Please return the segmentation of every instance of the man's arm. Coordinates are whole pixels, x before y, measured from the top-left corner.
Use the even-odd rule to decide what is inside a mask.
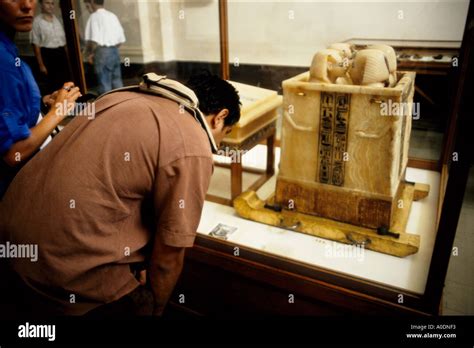
[[[42,73],[46,75],[47,75],[48,72],[41,55],[41,50],[39,46],[35,44],[32,44],[35,56],[38,63],[39,68],[41,72]]]
[[[45,66],[41,52],[41,32],[42,30],[40,25],[40,21],[41,21],[38,16],[34,21],[32,30],[30,33],[30,40],[33,47],[34,54],[36,58],[39,68],[41,72],[42,73],[46,75],[47,74],[47,70]]]
[[[212,171],[212,158],[209,151],[206,147],[206,154],[202,156],[183,157],[157,169],[154,191],[154,204],[156,224],[156,229],[153,248],[148,268],[148,278],[155,298],[154,315],[160,315],[163,311],[166,303],[169,299],[181,272],[183,264],[185,249],[193,246],[203,207],[206,192],[208,188]],[[189,146],[197,151],[202,144],[197,140],[194,144],[192,140],[187,140]],[[176,136],[180,135],[179,131],[168,128],[162,131],[171,133],[176,132]],[[190,116],[186,116],[193,122]]]
[[[93,41],[87,41],[86,46],[84,53],[84,57],[86,61],[90,64],[93,64],[94,60],[95,51],[97,46],[97,43]]]
[[[37,125],[30,129],[31,134],[28,138],[15,142],[4,155],[3,158],[6,164],[13,167],[28,159],[42,144],[60,122],[64,119],[74,106],[75,101],[81,94],[78,87],[71,88],[75,85],[71,82],[67,82],[64,86],[72,89],[68,91],[61,89],[58,93],[53,107],[52,108]],[[64,109],[63,104],[66,103],[68,108]]]
[[[154,304],[153,315],[161,316],[166,305],[170,297],[182,270],[185,252],[185,248],[166,246],[158,235],[155,241],[151,260],[148,269],[149,281],[154,297]]]

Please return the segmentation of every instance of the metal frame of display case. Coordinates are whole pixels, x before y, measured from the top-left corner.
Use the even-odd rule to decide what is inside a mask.
[[[76,17],[77,19],[77,11],[73,0],[61,1],[61,10],[64,26],[66,36],[70,62],[71,67],[75,84],[85,93],[87,92],[87,88],[84,71],[80,43],[79,32]]]
[[[474,145],[472,134],[472,120],[474,109],[470,99],[474,94],[474,4],[470,2],[463,38],[460,57],[461,66],[457,73],[454,97],[451,102],[448,130],[445,134],[443,151],[441,159],[441,192],[445,199],[439,199],[442,204],[437,234],[425,292],[426,307],[432,310],[438,306],[440,302],[452,249],[469,173]],[[458,153],[461,158],[454,164],[448,160],[452,153]]]
[[[285,314],[341,314],[354,313],[400,315],[418,314],[423,315],[438,315],[444,285],[471,163],[471,151],[474,147],[470,118],[474,113],[472,101],[474,78],[474,5],[470,2],[459,58],[460,65],[456,72],[447,130],[444,135],[442,154],[439,161],[411,159],[408,166],[439,171],[441,175],[437,233],[424,294],[420,295],[385,285],[306,264],[203,235],[198,235],[194,247],[187,252],[185,268],[171,300],[171,306],[193,315],[230,313]],[[64,21],[76,83],[85,91],[86,87],[80,51],[76,19]],[[219,17],[221,53],[221,73],[224,78],[229,78],[227,0],[219,0]],[[63,18],[68,18],[74,7],[72,0],[62,1]],[[175,300],[182,293],[193,294],[184,305]],[[288,306],[287,295],[292,294],[298,299],[293,306]],[[459,160],[455,163],[450,161],[452,152],[457,152]],[[403,294],[403,303],[398,303],[399,294]],[[234,257],[235,247],[239,247],[239,255]]]

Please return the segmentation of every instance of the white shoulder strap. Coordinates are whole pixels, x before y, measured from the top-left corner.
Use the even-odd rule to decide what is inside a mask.
[[[130,86],[116,89],[102,95],[98,99],[108,94],[121,91],[133,91],[157,95],[172,100],[181,105],[189,112],[193,115],[195,119],[199,122],[206,132],[210,142],[213,153],[216,153],[218,149],[213,136],[203,114],[199,109],[199,102],[197,97],[193,91],[184,85],[177,81],[169,79],[163,75],[158,75],[154,73],[148,73],[143,75],[143,81],[137,86]]]

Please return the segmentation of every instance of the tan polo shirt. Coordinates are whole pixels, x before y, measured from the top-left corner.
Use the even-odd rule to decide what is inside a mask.
[[[206,132],[190,114],[181,112],[177,103],[160,97],[132,92],[115,92],[96,101],[96,119],[78,116],[42,151],[24,167],[13,181],[2,202],[0,242],[38,245],[38,259],[35,263],[29,259],[9,258],[16,271],[28,285],[40,293],[61,303],[66,314],[82,314],[102,304],[116,300],[135,289],[139,285],[130,271],[129,264],[145,260],[146,251],[154,237],[161,238],[168,246],[189,247],[193,245],[213,167],[211,148]]]

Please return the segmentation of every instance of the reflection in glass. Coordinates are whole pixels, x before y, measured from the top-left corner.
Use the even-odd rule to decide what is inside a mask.
[[[192,1],[161,1],[157,0],[137,1],[119,0],[115,1],[104,1],[103,5],[105,10],[114,14],[122,27],[125,40],[118,46],[118,53],[121,63],[121,75],[124,87],[137,84],[145,72],[154,72],[184,82],[189,78],[193,71],[205,68],[215,73],[219,73],[219,45],[218,2],[214,0]],[[93,62],[90,58],[91,51],[88,47],[87,24],[91,16],[87,8],[87,2],[82,0],[76,0],[77,16],[88,92],[99,94],[104,91],[100,86]]]
[[[41,13],[35,17],[30,37],[39,71],[44,82],[43,87],[43,94],[49,94],[63,86],[64,82],[71,80],[71,77],[66,50],[66,39],[64,29],[62,24],[55,13],[56,6],[54,0],[42,0],[40,3],[40,9]]]
[[[32,31],[28,33],[17,33],[15,40],[21,57],[29,64],[32,69],[42,95],[47,95],[61,88],[64,83],[72,80],[72,78],[67,51],[65,34],[64,30],[59,2],[54,0],[43,0],[37,4],[35,12],[35,17]]]
[[[455,68],[453,59],[458,55],[467,13],[469,1],[417,2],[408,1],[402,2],[379,1],[375,2],[319,1],[228,1],[230,79],[236,81],[282,92],[282,81],[308,70],[314,54],[333,43],[342,42],[364,45],[378,43],[384,43],[392,46],[397,50],[398,70],[417,72],[414,102],[420,114],[414,116],[411,136],[410,157],[432,160],[438,160],[441,152],[443,135],[449,113],[450,85]]]

